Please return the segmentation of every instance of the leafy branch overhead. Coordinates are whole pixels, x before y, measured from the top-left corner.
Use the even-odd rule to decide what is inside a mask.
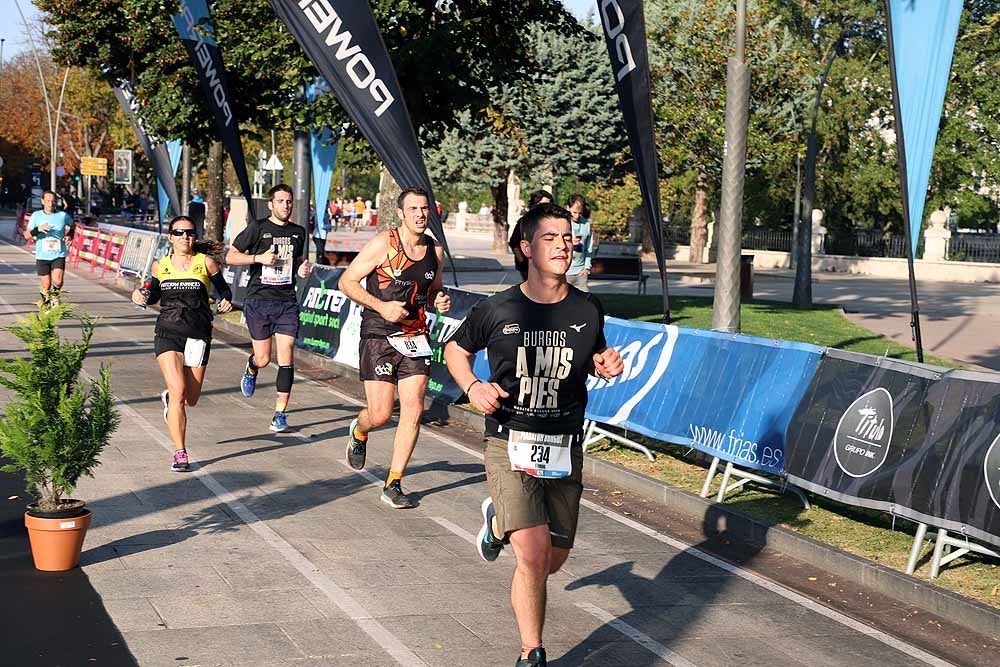
[[[454,125],[461,110],[485,108],[490,99],[490,91],[503,82],[528,77],[538,68],[524,39],[528,26],[542,21],[570,34],[581,29],[559,0],[525,0],[507,3],[460,0],[433,3],[404,0],[377,0],[371,4],[398,76],[415,125],[437,133]],[[149,128],[160,137],[210,138],[214,133],[211,116],[200,95],[196,76],[168,15],[179,10],[175,2],[139,0],[37,0],[50,26],[57,60],[134,80]],[[297,86],[314,81],[318,74],[264,0],[220,0],[212,4],[212,21],[236,100],[236,115],[249,126],[286,129],[310,125],[337,127],[347,120],[331,94],[307,105],[296,98]]]

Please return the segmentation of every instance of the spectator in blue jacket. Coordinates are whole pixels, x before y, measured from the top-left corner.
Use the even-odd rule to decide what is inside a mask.
[[[567,203],[567,209],[571,215],[571,224],[573,239],[573,252],[571,264],[567,273],[567,280],[569,284],[585,292],[589,292],[588,279],[591,269],[595,243],[595,238],[590,221],[587,217],[589,211],[584,198],[581,194],[572,194]]]

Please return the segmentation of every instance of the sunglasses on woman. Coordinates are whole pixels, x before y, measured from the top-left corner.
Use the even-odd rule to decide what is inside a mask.
[[[197,238],[197,231],[194,229],[174,229],[170,231],[170,235],[176,237],[187,236],[193,238]]]

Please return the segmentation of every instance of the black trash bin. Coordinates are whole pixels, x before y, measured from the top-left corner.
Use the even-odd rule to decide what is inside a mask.
[[[741,254],[740,263],[740,287],[741,301],[745,302],[753,300],[753,284],[754,276],[753,265],[754,255],[750,254]]]

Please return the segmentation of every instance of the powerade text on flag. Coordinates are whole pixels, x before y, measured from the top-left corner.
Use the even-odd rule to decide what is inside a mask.
[[[896,83],[905,146],[907,191],[905,196],[909,213],[912,257],[916,256],[929,177],[963,4],[962,0],[887,0],[890,16],[891,40],[896,77]]]
[[[225,70],[219,48],[212,37],[214,31],[208,20],[209,10],[205,0],[179,0],[181,12],[171,17],[195,67],[203,92],[215,118],[217,127],[232,163],[244,195],[248,198],[253,191],[250,186],[243,150],[240,140],[238,124],[234,111],[234,101],[226,82]]]
[[[598,4],[620,104],[634,161],[647,218],[647,227],[654,247],[661,277],[664,315],[669,320],[669,305],[662,242],[661,213],[659,198],[658,165],[653,124],[650,90],[650,81],[642,0],[599,0]]]
[[[166,145],[162,143],[153,148],[153,140],[145,130],[138,113],[141,108],[130,82],[124,79],[109,77],[109,81],[125,115],[128,119],[141,148],[152,166],[158,183],[166,193],[170,205],[175,212],[181,211],[174,175],[175,171],[171,166],[171,160]],[[162,206],[160,211],[161,221],[164,213]]]
[[[1000,546],[1000,375],[993,373],[950,370],[828,348],[787,432],[786,469],[790,482],[843,503],[877,509],[959,533]]]
[[[398,184],[421,187],[431,194],[429,228],[450,256],[441,221],[436,209],[432,188],[395,73],[368,2],[357,0],[269,0],[270,4],[332,89],[338,101],[371,144]]]

